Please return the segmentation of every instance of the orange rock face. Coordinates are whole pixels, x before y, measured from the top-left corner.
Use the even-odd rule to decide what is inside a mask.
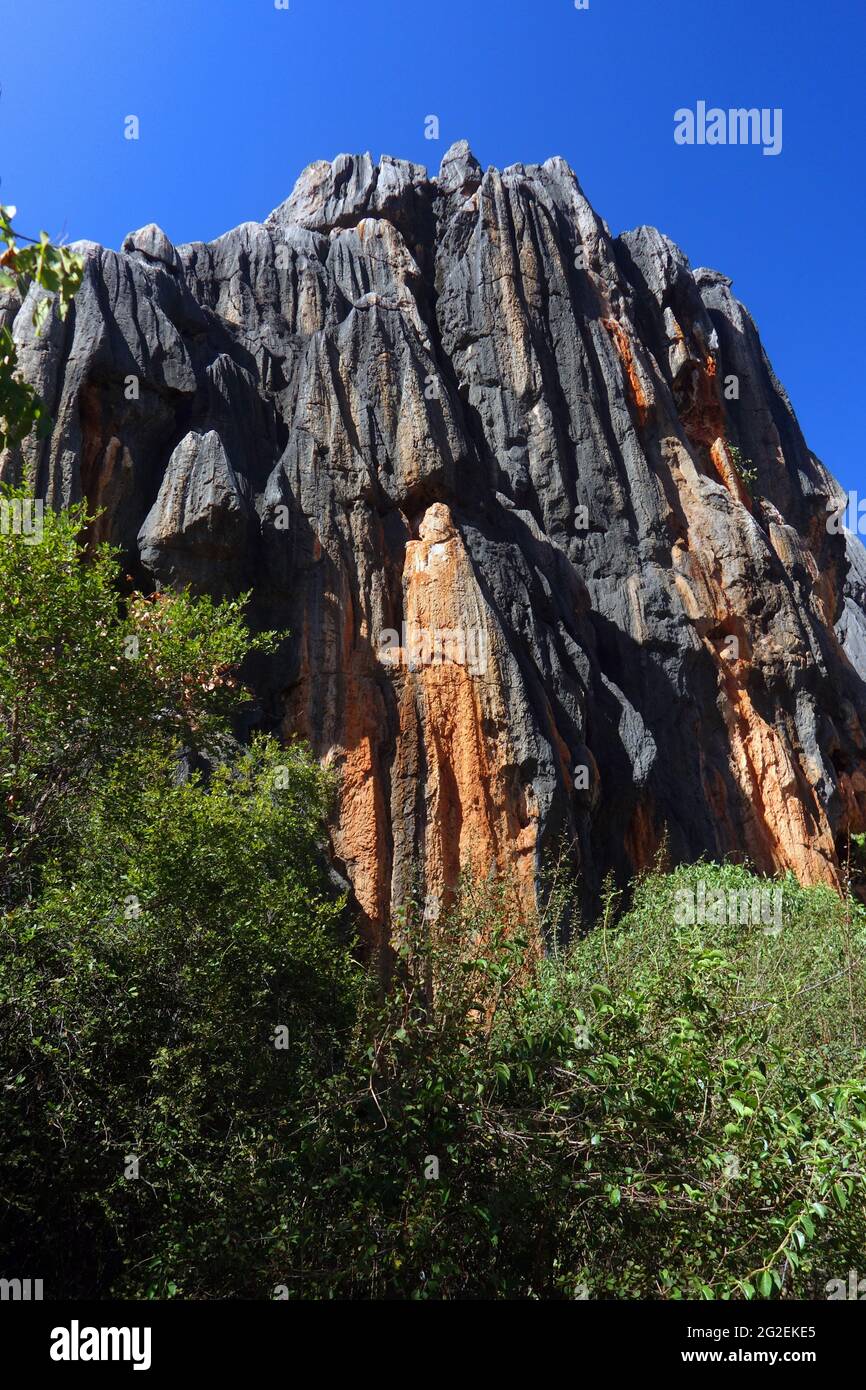
[[[531,785],[523,788],[512,774],[516,751],[511,735],[506,679],[501,663],[501,637],[495,616],[489,612],[461,537],[445,504],[433,503],[419,518],[416,538],[405,541],[399,628],[384,628],[377,637],[398,640],[352,642],[349,613],[338,663],[343,675],[340,729],[326,728],[317,738],[309,712],[321,687],[306,662],[288,708],[284,732],[312,737],[338,779],[338,806],[333,829],[334,851],[348,870],[358,901],[375,933],[406,897],[422,864],[422,893],[433,916],[463,874],[485,878],[492,869],[511,874],[527,909],[534,903],[538,812]],[[393,711],[394,737],[388,738],[388,710]]]
[[[646,424],[649,408],[649,402],[642,376],[637,367],[628,333],[622,323],[614,319],[606,319],[602,321],[605,328],[609,333],[621,359],[629,389],[629,394],[634,406],[638,422],[642,426]]]
[[[516,754],[510,735],[507,697],[497,626],[488,614],[463,543],[446,505],[437,502],[427,509],[418,527],[418,539],[407,544],[403,588],[407,628],[445,635],[442,655],[413,662],[410,655],[402,675],[399,734],[394,776],[399,781],[412,776],[403,754],[403,739],[423,749],[427,773],[423,855],[428,893],[441,900],[461,872],[484,878],[492,868],[512,871],[528,903],[534,892],[538,826],[531,788],[516,791],[507,774]]]

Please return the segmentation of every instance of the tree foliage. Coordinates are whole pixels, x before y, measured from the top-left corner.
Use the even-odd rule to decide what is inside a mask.
[[[44,291],[34,302],[32,320],[38,333],[41,329],[53,303],[61,319],[65,318],[83,277],[83,260],[67,246],[54,246],[44,230],[36,241],[22,236],[11,226],[17,210],[13,207],[0,205],[0,246],[6,246],[0,255],[0,290],[14,290],[23,301],[32,283]],[[50,430],[51,422],[44,404],[35,390],[18,372],[17,348],[11,333],[5,325],[0,330],[0,450],[17,447],[35,428],[42,437]]]
[[[59,513],[45,511],[39,543],[9,530],[0,536],[0,864],[6,897],[29,886],[34,865],[70,837],[70,822],[83,805],[96,776],[136,748],[197,749],[226,729],[229,712],[239,703],[235,670],[250,647],[267,648],[269,637],[250,638],[243,616],[246,597],[220,605],[182,593],[119,597],[117,552],[103,545],[85,554],[83,539],[88,519],[83,504]],[[3,502],[26,501],[21,491],[2,489]]]

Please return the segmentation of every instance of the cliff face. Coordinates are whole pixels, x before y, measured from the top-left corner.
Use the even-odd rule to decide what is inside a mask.
[[[749,316],[720,273],[693,269],[674,244],[649,227],[613,239],[562,159],[484,173],[464,143],[448,152],[437,178],[404,161],[345,156],[309,166],[289,199],[262,224],[248,222],[212,243],[176,247],[153,225],[127,237],[120,254],[86,243],[86,278],[70,320],[33,339],[29,306],[0,300],[0,313],[13,320],[23,367],[54,412],[53,436],[2,462],[6,478],[28,478],[53,505],[84,497],[102,513],[94,532],[121,545],[138,580],[227,592],[254,587],[256,620],[291,630],[279,656],[256,676],[268,725],[307,737],[339,776],[333,847],[371,924],[383,924],[420,863],[432,904],[462,868],[510,867],[531,900],[541,857],[565,835],[590,895],[610,868],[623,875],[647,865],[666,835],[673,860],[746,855],[765,872],[790,868],[805,882],[837,882],[842,837],[866,826],[866,553],[853,538],[827,531],[827,504],[840,490],[807,447]]]

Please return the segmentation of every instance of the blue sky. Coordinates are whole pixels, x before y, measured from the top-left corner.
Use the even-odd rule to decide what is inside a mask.
[[[863,180],[866,7],[851,0],[691,0],[594,0],[581,12],[571,0],[291,0],[288,12],[260,0],[3,0],[0,33],[0,200],[18,205],[20,229],[91,238],[116,248],[128,230],[157,221],[175,242],[210,238],[244,220],[261,218],[288,194],[305,164],[343,152],[392,153],[436,168],[450,142],[466,136],[484,166],[565,156],[614,234],[644,222],[656,225],[679,243],[694,264],[722,269],[754,315],[778,375],[787,387],[809,443],[847,487],[866,495],[862,444],[865,184]],[[711,105],[783,108],[783,152],[768,158],[756,147],[677,146],[673,112],[701,100]],[[424,139],[424,119],[434,113],[440,119],[440,141]],[[124,140],[124,117],[140,118],[139,141]]]

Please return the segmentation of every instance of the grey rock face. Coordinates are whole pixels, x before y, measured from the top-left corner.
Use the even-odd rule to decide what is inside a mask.
[[[751,320],[723,274],[696,269],[667,237],[645,226],[613,239],[563,160],[483,172],[463,141],[447,152],[437,178],[405,161],[345,155],[309,166],[291,196],[262,223],[246,223],[212,243],[174,247],[154,225],[129,235],[120,254],[87,245],[87,273],[71,319],[34,340],[27,305],[0,301],[13,326],[24,371],[52,405],[54,434],[3,460],[4,475],[27,478],[55,506],[82,497],[106,511],[96,533],[120,544],[141,583],[183,584],[220,593],[254,587],[254,618],[290,634],[258,682],[271,727],[305,736],[337,772],[341,792],[332,835],[335,856],[373,927],[406,895],[417,862],[433,907],[461,869],[508,868],[530,901],[544,854],[564,840],[590,901],[609,868],[623,877],[649,864],[664,842],[671,858],[746,856],[767,873],[792,868],[804,881],[838,882],[840,843],[866,823],[866,553],[855,538],[827,527],[838,487],[808,448]]]
[[[172,452],[159,492],[137,538],[142,564],[163,584],[183,587],[188,585],[202,590],[229,584],[244,571],[250,537],[251,506],[243,494],[246,489],[245,480],[239,480],[229,460],[219,434],[213,429],[202,435],[191,431]]]
[[[443,157],[437,182],[439,190],[447,196],[458,193],[468,196],[478,188],[482,181],[482,171],[479,163],[472,153],[467,141],[461,140],[452,145]]]
[[[180,266],[173,246],[165,233],[155,224],[148,225],[127,235],[122,244],[121,250],[124,254],[141,258],[144,264],[161,265],[172,271]]]

